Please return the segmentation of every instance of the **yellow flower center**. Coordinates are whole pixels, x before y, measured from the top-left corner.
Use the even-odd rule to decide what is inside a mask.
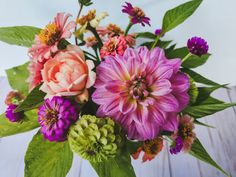
[[[135,7],[133,10],[134,15],[137,17],[142,18],[140,17],[145,17],[145,12],[144,14],[143,10],[138,7]]]
[[[55,44],[55,42],[59,39],[61,31],[60,33],[60,31],[56,25],[55,23],[51,23],[49,24],[44,28],[46,29],[42,29],[39,34],[39,38],[41,42],[42,43],[47,45],[50,46],[54,44]]]

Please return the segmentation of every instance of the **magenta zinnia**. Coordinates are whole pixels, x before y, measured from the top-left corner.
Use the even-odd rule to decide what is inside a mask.
[[[100,105],[97,114],[100,116],[108,116],[114,119],[121,124],[126,131],[130,139],[146,140],[156,138],[159,132],[164,129],[165,130],[173,131],[177,129],[178,125],[177,120],[177,113],[181,111],[185,108],[189,101],[188,91],[189,87],[189,78],[183,73],[179,71],[181,60],[177,59],[168,60],[165,56],[164,52],[161,48],[156,48],[150,51],[145,47],[141,47],[136,49],[128,48],[125,52],[123,56],[118,55],[114,56],[108,56],[97,68],[98,77],[95,84],[96,90],[92,96],[94,102]]]

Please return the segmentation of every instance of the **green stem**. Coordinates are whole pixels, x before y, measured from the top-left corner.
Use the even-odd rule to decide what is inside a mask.
[[[182,59],[182,63],[184,63],[188,58],[192,56],[192,55],[193,54],[189,53]]]
[[[78,19],[79,18],[83,8],[83,4],[80,4],[80,8],[76,19]],[[77,46],[78,44],[78,39],[75,34],[75,42]],[[77,30],[77,23],[74,30],[75,33]]]
[[[88,53],[90,52],[84,51],[83,51],[85,54],[93,58],[93,59],[97,60],[96,56],[93,56],[95,55]]]
[[[126,36],[133,25],[130,21],[125,31],[124,35]]]
[[[103,43],[95,28],[91,27],[89,23],[87,26],[87,29],[91,31],[97,40],[98,41],[98,45],[99,49],[101,49],[103,45]]]
[[[158,35],[155,40],[151,48],[151,49],[155,48],[160,38],[160,35]]]

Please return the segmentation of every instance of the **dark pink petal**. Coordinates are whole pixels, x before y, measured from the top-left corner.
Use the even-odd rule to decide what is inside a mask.
[[[178,129],[178,126],[177,113],[170,113],[166,114],[168,115],[166,119],[166,121],[163,126],[162,128],[165,130],[170,131],[174,131]]]
[[[150,93],[153,95],[158,97],[159,96],[163,96],[168,94],[172,91],[171,86],[171,85],[170,81],[169,81],[165,79],[161,79],[163,80],[159,80],[153,83],[153,86],[152,84],[151,89],[154,90]]]
[[[168,112],[177,112],[175,111],[179,109],[179,104],[177,100],[172,94],[170,94],[157,98],[158,103],[158,107],[162,110]]]
[[[171,81],[173,90],[175,92],[179,92],[179,93],[183,92],[188,91],[188,90],[190,86],[190,84],[189,77],[185,74],[181,72],[178,72],[173,78]]]

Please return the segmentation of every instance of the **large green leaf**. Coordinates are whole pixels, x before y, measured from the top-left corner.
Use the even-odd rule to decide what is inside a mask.
[[[23,102],[19,105],[15,111],[16,112],[25,111],[30,110],[36,108],[43,103],[44,99],[44,98],[46,95],[47,94],[38,89],[42,86],[40,85],[36,87],[35,87],[29,94]]]
[[[200,57],[195,55],[190,56],[186,61],[182,63],[182,66],[185,68],[195,68],[200,66],[206,63],[210,55],[211,54],[205,54]],[[171,59],[175,58],[179,58],[183,59],[187,54],[188,56],[189,51],[188,51],[187,47],[181,47],[183,48],[178,48],[169,52],[166,54],[167,58]]]
[[[70,149],[68,142],[50,142],[44,139],[40,132],[38,132],[33,138],[31,142],[30,143],[25,156],[25,177],[65,177],[70,169],[72,164],[73,156],[73,154]]]
[[[215,113],[223,110],[230,107],[235,106],[236,106],[236,103],[222,103],[220,104],[208,104],[193,106],[188,106],[183,112],[186,114],[190,115],[195,118],[198,119],[196,118],[201,118],[205,116],[214,114]]]
[[[28,47],[30,47],[34,42],[35,35],[39,33],[40,31],[40,29],[35,27],[27,26],[16,26],[12,27],[1,27],[0,30],[0,41],[7,42],[5,43],[16,45]]]
[[[24,113],[24,117],[22,122],[16,123],[10,122],[5,116],[5,114],[0,115],[0,137],[4,137],[17,134],[20,133],[26,132],[30,130],[32,130],[40,126],[37,120],[37,112],[36,110],[32,110]]]
[[[182,71],[186,73],[190,76],[192,77],[195,82],[200,83],[207,85],[214,85],[212,86],[217,85],[221,85],[204,77],[198,73],[194,71],[187,68],[183,68]]]
[[[6,71],[9,83],[12,88],[19,91],[25,95],[29,94],[28,93],[28,83],[27,85],[26,81],[29,75],[29,73],[27,69],[28,65],[28,62],[24,64],[19,66],[14,67],[10,69],[7,69]]]
[[[227,176],[230,176],[215,162],[207,152],[201,143],[198,139],[196,139],[193,144],[189,153],[190,154],[195,157],[213,166],[223,173]]]
[[[169,31],[185,21],[188,17],[192,15],[199,6],[201,4],[202,0],[193,0],[186,3],[182,4],[177,7],[167,11],[163,19],[162,31],[162,35],[163,34]]]
[[[92,163],[90,162],[93,167],[97,173],[99,177],[135,177],[135,173],[131,163],[131,159],[129,153],[126,151],[120,155],[107,161],[106,161],[99,163]]]

